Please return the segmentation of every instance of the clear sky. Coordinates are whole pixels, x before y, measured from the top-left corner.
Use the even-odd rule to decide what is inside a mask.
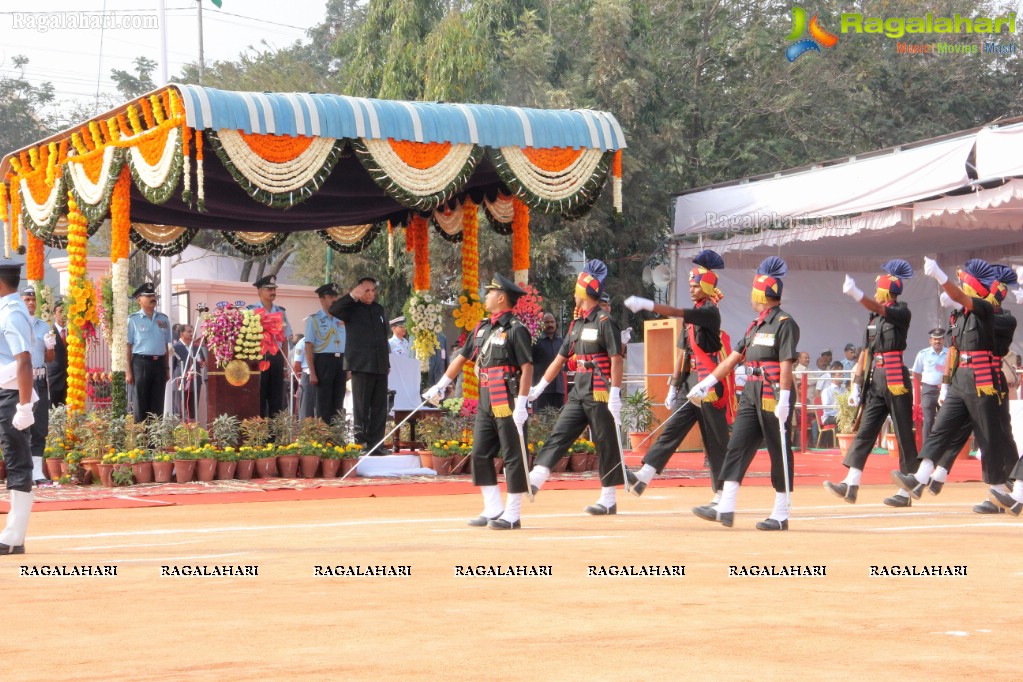
[[[10,73],[14,55],[24,55],[30,60],[24,74],[35,85],[47,80],[54,84],[57,100],[74,99],[85,102],[93,101],[97,93],[117,93],[109,72],[114,68],[133,72],[133,60],[142,55],[158,61],[159,29],[154,27],[158,14],[158,0],[1,0],[0,5],[0,72]],[[209,0],[202,0],[205,63],[235,58],[250,45],[259,46],[264,39],[271,47],[283,47],[305,38],[305,30],[322,21],[327,0],[224,0],[220,10]],[[180,73],[182,64],[198,60],[197,0],[166,0],[169,73],[171,78]]]

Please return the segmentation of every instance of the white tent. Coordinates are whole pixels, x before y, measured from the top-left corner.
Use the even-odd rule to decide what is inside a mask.
[[[675,197],[673,222],[676,302],[683,306],[688,300],[686,277],[691,259],[703,248],[713,249],[723,255],[728,269],[722,271],[726,328],[734,336],[742,333],[751,316],[748,297],[754,269],[767,255],[779,255],[790,265],[782,304],[800,323],[803,348],[814,357],[825,347],[833,349],[837,358],[846,342],[860,343],[866,312],[840,293],[843,277],[848,271],[868,295],[881,264],[892,257],[907,258],[918,272],[903,294],[914,314],[906,360],[911,364],[915,351],[926,346],[927,330],[946,322],[948,314],[937,306],[938,285],[922,275],[922,256],[934,256],[950,275],[963,261],[974,257],[1011,264],[1023,262],[1023,178],[1023,122],[1015,121],[822,164],[693,190]],[[1006,306],[1022,319],[1023,313],[1011,296]]]

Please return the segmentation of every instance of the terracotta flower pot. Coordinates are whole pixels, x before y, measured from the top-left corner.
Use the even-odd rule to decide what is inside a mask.
[[[232,461],[218,461],[216,468],[216,480],[230,480],[234,478],[238,462]]]
[[[425,468],[433,469],[433,455],[432,451],[428,450],[419,450],[418,453],[420,460],[420,465]]]
[[[653,439],[647,440],[643,442],[649,434],[648,432],[629,432],[630,446],[630,450],[635,453],[640,454],[646,453]]]
[[[341,466],[342,460],[330,459],[323,459],[321,463],[321,477],[326,478],[336,478],[339,470]]]
[[[92,458],[81,459],[80,466],[83,468],[88,470],[92,475],[93,480],[100,480],[99,464],[101,463],[101,459]]]
[[[299,456],[295,455],[282,455],[277,457],[277,464],[280,477],[285,478],[293,478],[297,477],[299,462]]]
[[[599,461],[596,452],[587,454],[587,459],[588,471],[598,471],[599,467]]]
[[[277,475],[277,457],[263,457],[255,460],[256,464],[255,472],[255,476],[262,479],[274,477]]]
[[[0,460],[0,480],[2,480],[6,479],[6,466],[1,457]]]
[[[463,455],[455,455],[452,462],[451,471],[452,474],[459,474],[468,473],[471,468],[471,452]]]
[[[69,463],[65,460],[61,459],[63,460],[59,460],[60,464],[60,472],[62,477],[69,475]],[[0,475],[0,479],[2,479],[4,475]]]
[[[433,469],[436,471],[437,475],[450,475],[452,458],[451,456],[439,456],[434,453],[433,460]]]
[[[569,457],[561,457],[555,464],[551,469],[552,472],[564,472],[567,470],[569,463]]]
[[[340,470],[341,476],[347,475],[351,471],[357,467],[359,461],[356,457],[351,459],[345,459],[341,460],[341,466]],[[352,475],[358,475],[357,472]]]
[[[495,474],[499,474],[503,472],[504,462],[503,458],[497,456],[494,460]]]
[[[196,464],[196,460],[174,460],[174,468],[175,482],[180,484],[190,482],[194,479]]]
[[[61,475],[61,462],[64,460],[53,458],[44,460],[47,475],[53,482],[59,479]]]
[[[197,461],[196,467],[197,479],[202,482],[209,482],[213,481],[216,473],[217,461],[212,458],[202,458]]]
[[[243,459],[236,462],[235,477],[239,480],[251,480],[253,477],[255,469],[256,461],[251,459]]]
[[[154,473],[153,462],[138,462],[131,465],[133,473],[136,483],[142,484],[145,483],[152,483],[154,479]]]
[[[299,457],[300,471],[301,478],[312,478],[316,477],[317,471],[320,465],[321,459],[318,455],[304,455]]]
[[[580,472],[587,471],[589,466],[589,455],[586,453],[571,453],[568,458],[569,460],[569,468],[574,472]]]
[[[99,463],[99,479],[102,486],[111,487],[113,486],[112,473],[114,466],[113,464],[109,464]]]
[[[174,464],[173,462],[156,461],[152,463],[153,467],[153,480],[157,483],[167,483],[171,482],[173,474]]]
[[[855,434],[851,433],[836,433],[836,439],[840,453],[844,458],[855,437]]]
[[[885,438],[885,444],[891,458],[899,459],[899,448],[898,441],[894,434],[887,434]]]

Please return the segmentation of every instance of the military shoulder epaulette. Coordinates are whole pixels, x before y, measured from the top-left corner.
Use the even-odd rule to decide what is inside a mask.
[[[280,311],[287,311],[285,310],[287,309],[282,306],[276,306]]]
[[[791,318],[788,317],[790,316],[784,315],[782,315],[778,317],[779,322],[784,321]]]

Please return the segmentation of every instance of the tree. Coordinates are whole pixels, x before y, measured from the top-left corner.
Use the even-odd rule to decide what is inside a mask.
[[[140,96],[157,88],[151,77],[157,66],[157,62],[141,55],[133,61],[136,68],[136,74],[132,74],[122,70],[116,69],[111,69],[111,76],[115,83],[118,91],[123,99],[132,99]]]
[[[52,83],[45,82],[38,86],[34,86],[25,79],[24,68],[29,62],[27,57],[19,55],[12,58],[13,75],[0,74],[0,154],[5,154],[28,145],[50,134],[52,130],[46,117],[41,110],[54,100],[54,89]]]

